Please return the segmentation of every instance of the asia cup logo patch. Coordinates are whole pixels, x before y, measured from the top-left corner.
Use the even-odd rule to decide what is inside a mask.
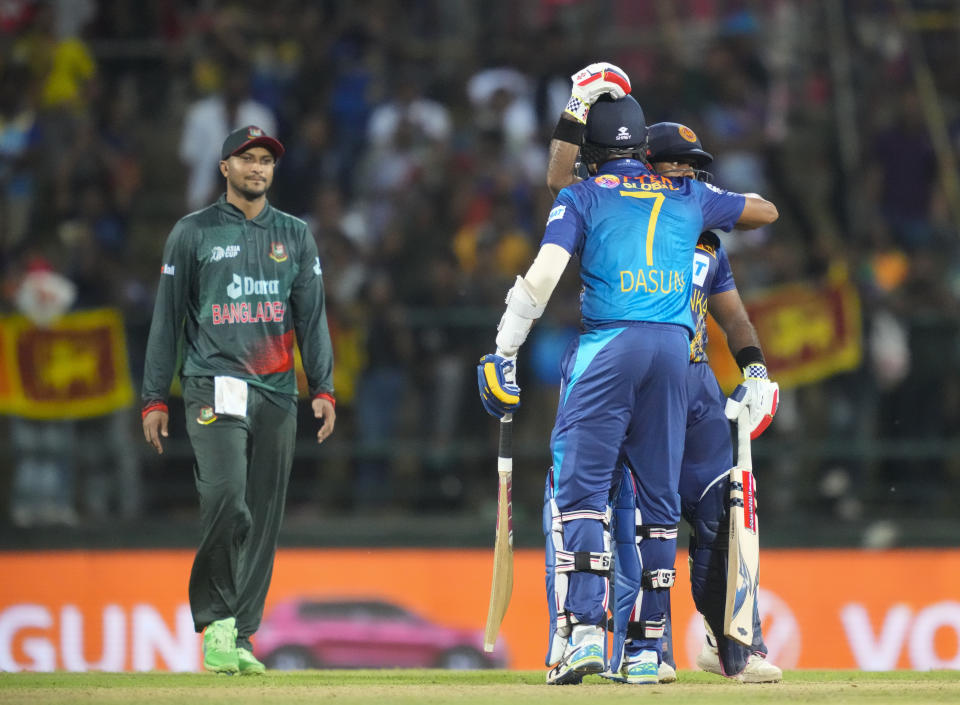
[[[284,245],[280,242],[271,242],[271,250],[269,254],[269,258],[278,263],[286,261],[288,259],[288,255]]]
[[[678,127],[678,131],[681,137],[685,140],[691,143],[697,142],[697,137],[693,131],[689,128],[682,125]]]
[[[201,408],[200,413],[197,419],[197,422],[202,425],[208,425],[216,421],[218,417],[214,412],[213,406],[205,406]]]
[[[616,175],[608,174],[604,174],[596,177],[594,180],[597,185],[603,188],[609,188],[607,189],[617,188],[620,184],[620,179]]]

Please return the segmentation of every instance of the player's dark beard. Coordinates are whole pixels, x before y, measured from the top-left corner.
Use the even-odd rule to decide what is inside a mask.
[[[232,184],[235,192],[247,201],[254,201],[264,196],[266,192],[266,188],[258,192],[253,191],[245,186],[243,182],[238,183],[234,182]]]

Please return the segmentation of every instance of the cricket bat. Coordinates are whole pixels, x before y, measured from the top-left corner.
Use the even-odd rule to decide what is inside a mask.
[[[756,487],[752,470],[750,431],[747,421],[747,410],[742,410],[737,422],[737,462],[730,472],[729,518],[729,544],[726,601],[724,619],[724,635],[748,647],[753,643],[754,612],[758,587],[759,541],[755,493]]]
[[[491,593],[484,636],[484,651],[489,653],[494,649],[500,626],[507,610],[511,598],[513,586],[512,486],[512,414],[505,414],[500,421],[499,445],[497,470],[499,478],[497,519],[494,552],[494,560]]]

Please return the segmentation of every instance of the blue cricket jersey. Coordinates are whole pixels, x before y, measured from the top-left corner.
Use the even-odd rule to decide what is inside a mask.
[[[710,296],[737,288],[735,283],[727,255],[718,236],[712,232],[703,232],[698,240],[694,254],[692,279],[693,289],[690,305],[693,317],[695,333],[691,342],[691,362],[708,362],[706,349],[708,340],[707,326],[708,300]]]
[[[633,159],[619,159],[604,163],[597,175],[561,190],[550,212],[542,244],[553,243],[580,257],[580,274],[583,287],[581,312],[584,328],[590,330],[600,325],[621,321],[646,321],[680,325],[695,333],[690,307],[691,289],[691,267],[698,235],[708,229],[730,230],[743,212],[745,197],[689,178],[670,178],[657,175],[641,162]]]

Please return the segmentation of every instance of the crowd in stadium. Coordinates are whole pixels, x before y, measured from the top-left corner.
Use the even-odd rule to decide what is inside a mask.
[[[76,285],[75,309],[111,306],[123,312],[135,389],[139,382],[163,242],[176,219],[213,201],[222,185],[216,171],[225,115],[249,115],[286,145],[270,202],[308,222],[320,249],[335,351],[338,431],[325,456],[303,459],[289,499],[337,511],[469,509],[490,498],[494,428],[475,397],[474,364],[489,345],[505,291],[535,253],[551,201],[545,182],[548,139],[570,89],[570,73],[592,60],[607,59],[626,69],[649,123],[667,120],[691,125],[712,155],[714,182],[731,190],[759,193],[776,203],[782,216],[773,227],[725,239],[740,291],[748,296],[786,283],[812,287],[846,277],[858,291],[863,324],[860,362],[851,370],[787,389],[766,446],[757,449],[770,479],[762,506],[857,522],[892,514],[893,502],[923,503],[927,515],[948,515],[946,487],[960,488],[960,467],[947,442],[960,416],[960,192],[939,174],[956,166],[960,129],[956,39],[936,25],[937,1],[913,3],[931,21],[909,24],[868,0],[810,4],[796,0],[685,0],[669,3],[581,0],[484,1],[276,0],[265,5],[207,0],[13,0],[0,8],[0,259],[3,313],[15,312],[17,289],[26,271],[47,266]],[[179,498],[135,487],[161,478],[189,489],[190,473],[145,457],[135,406],[108,418],[76,422],[4,420],[0,495],[9,499],[17,464],[49,456],[69,482],[68,510],[48,517],[55,522],[169,511]],[[518,442],[534,449],[518,491],[536,507],[555,401],[559,352],[577,320],[576,276],[566,276],[520,363],[519,381],[525,392]],[[130,489],[118,492],[112,457],[137,458],[122,470]]]

